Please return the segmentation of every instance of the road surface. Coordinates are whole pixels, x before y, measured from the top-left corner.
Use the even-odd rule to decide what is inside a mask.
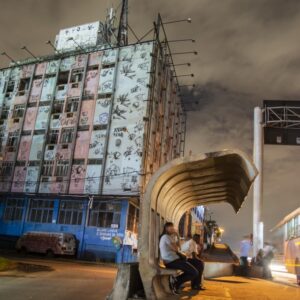
[[[49,266],[54,270],[50,271],[34,272],[30,273],[9,271],[10,272],[0,273],[0,300],[100,300],[104,300],[111,290],[113,286],[114,279],[116,275],[116,268],[112,267],[107,267],[102,265],[86,264],[75,262],[64,262],[52,260],[38,259],[26,259],[25,262],[40,265],[45,265]]]

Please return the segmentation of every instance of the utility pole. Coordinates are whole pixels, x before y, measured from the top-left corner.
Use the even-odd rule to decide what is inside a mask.
[[[119,24],[118,35],[118,45],[120,46],[124,46],[128,45],[128,0],[122,0],[122,7]]]
[[[263,143],[264,145],[263,136],[263,128],[262,124],[263,120],[262,115],[262,109],[259,107],[255,107],[254,112],[254,134],[253,157],[254,163],[258,171],[258,175],[254,181],[253,200],[253,257],[257,254],[259,249],[263,248],[263,224],[262,220],[263,192]]]

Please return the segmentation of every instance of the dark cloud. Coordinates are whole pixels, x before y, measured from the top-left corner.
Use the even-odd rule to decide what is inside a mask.
[[[165,20],[173,20],[192,17],[192,24],[181,23],[165,26],[170,39],[191,38],[197,39],[195,44],[184,43],[172,44],[173,51],[194,50],[199,52],[199,56],[173,56],[177,63],[192,62],[192,69],[181,67],[177,69],[178,75],[192,71],[196,75],[194,80],[198,87],[193,91],[183,90],[184,100],[192,110],[188,115],[186,152],[205,152],[228,148],[239,148],[251,155],[252,149],[252,114],[254,106],[261,105],[263,99],[300,99],[299,75],[300,71],[300,41],[299,37],[300,19],[300,2],[296,0],[183,0],[130,0],[130,24],[140,37],[150,28],[159,11]],[[43,42],[54,37],[59,29],[104,18],[106,8],[111,1],[90,0],[81,1],[77,0],[22,0],[0,0],[0,47],[17,59],[25,57],[20,48],[24,43],[37,55],[48,54],[51,50]],[[275,146],[265,148],[265,166],[264,213],[266,233],[286,214],[299,206],[300,185],[298,185],[300,152],[299,148]],[[252,194],[236,217],[228,205],[213,206],[214,216],[225,228],[225,237],[227,241],[234,243],[244,234],[251,231],[252,213]],[[193,83],[189,78],[183,78],[181,84]],[[1,57],[0,66],[6,66],[7,62]],[[112,1],[116,6],[120,1]]]

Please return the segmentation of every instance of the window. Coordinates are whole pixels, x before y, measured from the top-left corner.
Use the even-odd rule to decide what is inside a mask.
[[[0,176],[5,177],[10,177],[12,174],[13,166],[13,162],[3,162],[0,168]]]
[[[127,221],[127,230],[132,231],[132,232],[137,233],[138,229],[139,215],[139,209],[133,205],[131,204],[129,204],[128,214]]]
[[[72,143],[73,139],[74,129],[72,128],[63,128],[62,131],[60,141],[60,143]]]
[[[42,175],[45,176],[52,176],[53,173],[54,161],[45,161],[43,162]]]
[[[50,130],[48,136],[47,140],[47,144],[57,144],[58,142],[59,130]]]
[[[15,221],[22,220],[23,209],[24,205],[24,200],[22,199],[7,199],[6,201],[6,205],[4,213],[4,220],[7,221]]]
[[[58,160],[57,163],[55,171],[55,176],[66,176],[68,175],[69,165],[70,164],[69,160]]]
[[[69,113],[70,112],[76,112],[78,111],[79,103],[79,98],[71,98],[67,100],[67,104],[66,107],[65,112]]]
[[[11,117],[16,118],[22,118],[24,116],[25,106],[26,105],[15,105],[13,112],[13,116]]]
[[[9,107],[5,106],[2,107],[1,115],[1,119],[7,119],[8,117],[9,111]]]
[[[18,90],[19,92],[23,91],[27,91],[29,89],[30,79],[31,78],[24,78],[26,79],[21,79],[20,81]]]
[[[83,77],[83,69],[75,69],[77,70],[73,70],[72,73],[70,82],[73,83],[77,83],[82,81]]]
[[[16,149],[18,141],[18,132],[11,132],[13,133],[9,133],[7,141],[8,152],[12,152],[16,151]]]
[[[58,76],[57,85],[64,85],[68,83],[69,71],[64,71],[66,72],[60,72]]]
[[[59,215],[58,222],[60,224],[64,224],[81,225],[82,221],[83,205],[83,201],[79,201],[61,200],[60,205]]]
[[[61,113],[63,112],[64,102],[65,101],[57,101],[57,100],[53,103],[52,114]]]
[[[15,83],[14,81],[9,81],[8,84],[6,92],[9,93],[10,93],[14,91]]]
[[[121,212],[121,202],[114,202],[94,201],[89,216],[89,226],[92,226],[106,228],[119,228],[120,224]]]
[[[30,206],[29,210],[28,219],[29,222],[44,223],[52,223],[52,219],[54,207],[54,200],[49,200],[31,199],[30,202]]]

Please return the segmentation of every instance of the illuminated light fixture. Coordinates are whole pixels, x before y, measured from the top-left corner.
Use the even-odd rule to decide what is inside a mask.
[[[1,55],[5,56],[12,62],[16,64],[18,63],[10,56],[5,52],[2,52]]]
[[[192,19],[190,18],[186,18],[188,19],[177,20],[165,22],[163,22],[164,25],[169,24],[177,23],[182,22],[186,22],[191,23],[192,21]]]
[[[26,46],[22,46],[24,47],[20,47],[22,48],[20,49],[25,51],[33,57],[33,58],[38,59]]]

